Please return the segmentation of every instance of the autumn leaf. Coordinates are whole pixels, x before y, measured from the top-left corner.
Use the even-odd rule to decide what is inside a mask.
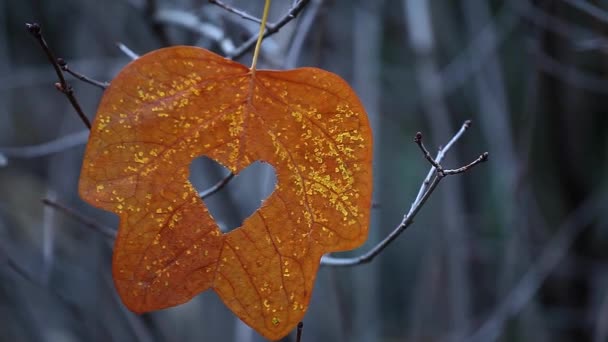
[[[81,197],[93,205],[120,215],[120,223],[113,256],[113,278],[122,301],[132,311],[142,313],[184,303],[208,288],[214,289],[229,308],[245,322],[265,337],[275,339],[285,336],[303,317],[307,309],[321,256],[326,253],[354,249],[366,241],[372,192],[372,139],[367,117],[359,100],[347,83],[332,73],[314,68],[303,68],[285,71],[256,71],[200,48],[182,46],[156,50],[134,61],[122,70],[105,92],[101,101],[86,150],[79,186]],[[191,161],[204,154],[237,173],[256,161],[268,162],[276,169],[277,186],[259,210],[246,219],[242,226],[228,233],[222,233],[188,179]]]

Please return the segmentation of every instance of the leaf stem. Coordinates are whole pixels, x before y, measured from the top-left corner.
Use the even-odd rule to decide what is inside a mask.
[[[263,15],[260,26],[260,30],[258,36],[258,40],[257,40],[252,61],[251,68],[252,74],[254,74],[256,69],[257,62],[261,45],[266,27],[271,0],[265,0],[264,10],[263,11]]]

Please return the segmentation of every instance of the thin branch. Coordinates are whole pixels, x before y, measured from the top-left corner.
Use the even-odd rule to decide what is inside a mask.
[[[419,131],[416,135],[414,140],[421,150],[423,154],[436,171],[439,176],[443,177],[449,175],[455,175],[460,173],[464,173],[479,163],[487,161],[489,156],[488,152],[483,153],[476,159],[470,163],[459,168],[453,169],[444,169],[430,154],[422,142],[422,135]]]
[[[76,211],[57,202],[49,199],[45,198],[41,200],[43,204],[51,207],[59,211],[73,219],[81,223],[87,227],[95,231],[100,233],[106,237],[112,239],[116,239],[116,230],[110,227],[100,224],[96,222],[92,219],[88,217],[82,215]]]
[[[466,120],[463,124],[460,129],[444,147],[440,149],[435,158],[436,163],[441,163],[445,155],[456,142],[461,138],[471,125],[471,120]],[[428,186],[431,181],[431,179],[435,172],[435,167],[432,167],[427,174],[425,179],[420,188],[415,200],[412,204],[411,210],[416,205],[427,190]]]
[[[120,42],[116,42],[116,46],[128,57],[132,60],[134,60],[140,57],[140,56],[131,49],[124,44]]]
[[[366,253],[358,257],[350,258],[336,258],[327,256],[323,256],[321,260],[321,264],[327,266],[355,266],[370,262],[385,248],[413,223],[413,219],[434,191],[442,178],[440,177],[434,177],[428,188],[428,191],[423,196],[418,203],[408,215],[405,215],[402,221],[387,237]]]
[[[91,129],[91,124],[88,118],[84,113],[74,94],[74,91],[72,87],[66,80],[62,70],[44,38],[41,32],[41,26],[37,23],[26,23],[26,28],[31,35],[36,39],[44,51],[55,71],[60,82],[55,83],[56,88],[66,96],[82,121],[89,130]]]
[[[453,169],[444,169],[442,173],[446,176],[450,175],[454,175],[466,172],[477,165],[488,160],[489,156],[489,152],[484,152],[476,159],[470,163],[459,168]]]
[[[211,196],[222,189],[225,186],[235,177],[235,173],[230,173],[225,177],[209,188],[199,193],[199,198],[204,199]]]
[[[422,142],[422,134],[421,132],[417,132],[415,136],[414,141],[419,147],[425,158],[433,167],[439,174],[443,174],[443,169],[441,165],[432,157]]]
[[[240,16],[241,18],[252,21],[259,24],[262,23],[260,19],[244,11],[231,6],[219,0],[209,0],[209,3],[216,5],[222,8],[227,11],[235,14]],[[267,29],[269,28],[267,24]]]
[[[305,7],[311,0],[300,0],[280,19],[275,23],[266,25],[267,28],[262,38],[266,38],[276,33],[284,26],[292,20],[296,18],[297,16]],[[256,34],[248,39],[248,40],[238,47],[231,53],[229,53],[227,57],[230,59],[234,59],[238,58],[242,56],[248,51],[256,44],[259,34]]]
[[[432,158],[422,143],[422,133],[416,133],[415,141],[422,151],[425,157],[433,166],[431,174],[435,175],[428,185],[426,177],[420,189],[425,189],[421,197],[417,197],[409,211],[398,226],[383,240],[366,253],[360,256],[351,258],[336,258],[328,256],[323,256],[321,260],[321,264],[327,266],[354,266],[370,262],[378,255],[394,240],[406,229],[414,222],[414,219],[438,185],[445,176],[459,174],[469,170],[476,165],[487,160],[489,155],[486,151],[472,162],[462,167],[455,169],[443,169],[436,159]],[[470,125],[470,121],[467,121],[446,146],[438,156],[442,158],[447,150],[461,137],[464,132]]]
[[[299,322],[297,326],[296,342],[301,342],[302,333],[303,329],[303,322]]]
[[[69,134],[47,142],[41,144],[18,147],[0,147],[0,154],[4,155],[10,158],[25,158],[23,159],[41,157],[64,151],[71,148],[85,144],[88,140],[89,132],[88,130],[81,130],[83,131]]]
[[[104,90],[109,86],[109,83],[96,80],[93,79],[77,72],[76,72],[69,68],[67,62],[62,58],[57,58],[57,63],[62,70],[69,73],[70,74],[80,80],[86,83],[88,83],[101,89]]]

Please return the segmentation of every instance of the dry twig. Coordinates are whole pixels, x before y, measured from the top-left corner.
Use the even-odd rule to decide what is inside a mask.
[[[462,167],[454,169],[445,169],[441,166],[440,162],[449,148],[459,139],[470,125],[470,121],[468,119],[456,134],[445,147],[438,153],[437,158],[433,159],[422,143],[422,133],[417,133],[414,140],[421,150],[426,159],[431,163],[432,167],[430,173],[431,177],[427,176],[423,182],[420,190],[408,213],[404,216],[401,222],[388,236],[366,253],[360,256],[351,258],[336,258],[329,256],[323,256],[321,260],[322,265],[329,266],[354,266],[370,262],[378,255],[407,228],[413,223],[415,217],[433,192],[439,183],[445,176],[459,174],[467,171],[478,164],[487,161],[489,153],[485,152],[472,162]],[[433,173],[436,177],[432,177]]]
[[[68,65],[66,61],[62,58],[57,58],[57,63],[63,71],[67,72],[78,79],[86,83],[88,83],[101,89],[104,90],[109,86],[109,83],[96,80],[84,75],[74,71],[68,67]]]
[[[42,48],[53,67],[60,82],[55,83],[55,87],[66,96],[82,121],[89,130],[91,129],[91,125],[90,121],[83,111],[74,94],[74,91],[71,85],[66,81],[62,69],[59,64],[58,61],[53,53],[50,49],[42,34],[41,28],[38,23],[26,23],[26,28],[31,35],[36,39]]]

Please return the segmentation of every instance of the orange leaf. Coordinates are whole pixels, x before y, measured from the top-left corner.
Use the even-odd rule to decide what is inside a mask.
[[[200,48],[172,47],[149,53],[126,66],[113,81],[102,98],[87,147],[79,185],[80,195],[91,204],[120,215],[120,224],[113,257],[113,277],[120,296],[127,307],[138,313],[165,308],[186,302],[202,291],[212,287],[229,308],[245,322],[267,338],[276,339],[286,335],[303,317],[308,305],[321,256],[327,252],[353,249],[366,241],[372,190],[372,140],[367,118],[361,103],[351,88],[337,75],[315,68],[304,68],[286,71],[256,71]],[[258,159],[269,163],[276,169],[278,185],[261,208],[244,221],[242,226],[226,234],[222,233],[188,180],[190,161],[204,154],[237,173]]]

